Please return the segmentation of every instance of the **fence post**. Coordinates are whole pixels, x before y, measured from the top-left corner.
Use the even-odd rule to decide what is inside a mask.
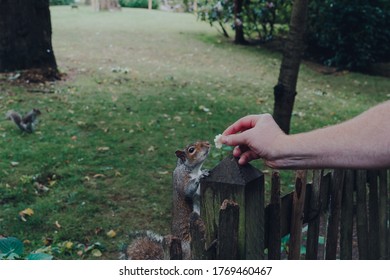
[[[242,166],[238,164],[237,159],[230,156],[220,162],[215,168],[210,171],[210,175],[202,180],[200,185],[201,195],[201,217],[205,224],[206,230],[206,248],[209,248],[218,238],[220,207],[223,201],[227,199],[233,201],[238,204],[239,208],[238,250],[238,259],[264,259],[264,177],[262,173],[249,164]],[[216,248],[211,258],[216,258]]]

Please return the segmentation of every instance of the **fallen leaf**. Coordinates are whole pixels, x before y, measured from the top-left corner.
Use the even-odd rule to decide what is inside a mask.
[[[103,174],[96,174],[92,177],[95,178],[104,178],[107,177]]]
[[[71,250],[73,246],[73,242],[69,241],[68,240],[65,244],[65,248],[70,250],[70,248]]]
[[[50,246],[53,242],[53,238],[45,237],[47,238],[44,238],[43,242],[45,246]]]
[[[61,226],[57,220],[55,223],[55,225],[59,230],[61,227]]]
[[[38,192],[48,192],[50,189],[44,185],[37,182],[35,182],[34,185]]]
[[[183,119],[179,116],[174,116],[174,118],[173,119],[178,122],[181,122],[182,120]]]
[[[97,257],[101,257],[102,255],[101,251],[98,249],[93,249],[91,254],[93,255],[91,256]]]
[[[106,233],[107,236],[111,238],[114,238],[116,236],[116,232],[114,230],[110,230],[110,231]]]
[[[34,212],[31,208],[26,208],[26,209],[19,212],[19,215],[22,221],[25,222],[27,221],[26,216],[31,216],[35,213]]]
[[[150,146],[147,151],[150,152],[151,152],[155,151],[155,147],[154,146]]]
[[[211,112],[209,111],[211,110],[203,105],[200,105],[199,107],[199,111],[200,110],[207,113],[207,112]]]
[[[19,165],[19,162],[12,162],[10,163],[12,167],[15,167]]]
[[[98,147],[97,150],[100,151],[107,151],[111,149],[108,147]]]
[[[80,251],[77,251],[77,254],[80,258],[83,254],[83,251],[82,250],[78,250]]]

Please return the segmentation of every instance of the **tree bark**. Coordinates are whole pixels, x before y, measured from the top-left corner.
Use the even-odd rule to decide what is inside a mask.
[[[306,27],[306,22],[308,10],[308,0],[295,0],[293,5],[290,23],[290,30],[285,45],[279,76],[278,83],[274,88],[274,110],[273,115],[275,120],[285,133],[289,133],[290,129],[290,124],[296,93],[297,95],[296,88],[299,70],[301,59],[305,44],[304,43],[304,38]]]
[[[235,21],[234,19],[235,33],[235,41],[233,41],[237,44],[247,44],[247,41],[245,40],[243,28],[243,21],[241,13],[242,13],[243,1],[244,0],[235,0],[234,3],[234,15]]]
[[[36,0],[32,1],[14,0],[0,0],[0,72],[8,72],[17,70],[34,69],[40,69],[54,76],[58,74],[56,61],[53,50],[51,37],[52,33],[49,5],[49,0]]]

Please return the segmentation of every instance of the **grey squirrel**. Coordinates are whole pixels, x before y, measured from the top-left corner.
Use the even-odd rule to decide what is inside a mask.
[[[33,132],[37,123],[37,118],[41,113],[39,109],[32,109],[32,110],[22,117],[19,113],[12,110],[6,113],[6,119],[11,120],[24,132],[31,133]]]
[[[176,155],[178,158],[177,165],[173,173],[173,200],[172,223],[171,231],[172,235],[179,237],[182,242],[183,259],[188,259],[191,257],[190,246],[191,239],[189,229],[189,217],[193,211],[199,214],[200,210],[200,203],[199,199],[200,193],[199,183],[201,178],[208,176],[208,170],[200,170],[209,153],[211,145],[205,141],[199,141],[189,145],[183,150],[176,151]]]
[[[190,244],[191,240],[190,231],[190,216],[193,211],[199,213],[199,185],[200,179],[208,175],[208,171],[200,169],[207,158],[211,147],[208,141],[198,141],[187,146],[182,150],[177,150],[175,153],[178,158],[176,167],[173,173],[173,202],[171,228],[171,235],[177,237],[181,240],[182,253],[183,259],[191,259],[191,251]],[[131,245],[127,249],[125,254],[128,259],[160,259],[164,255],[162,243],[163,237],[155,234],[148,233],[145,236],[135,239]]]

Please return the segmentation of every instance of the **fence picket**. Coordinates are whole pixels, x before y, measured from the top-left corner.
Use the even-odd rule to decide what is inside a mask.
[[[353,199],[355,179],[355,174],[353,170],[347,170],[345,173],[345,179],[342,197],[341,210],[341,219],[342,223],[340,225],[340,259],[352,259],[352,245],[353,223],[354,210],[353,207]]]
[[[379,243],[381,244],[380,248],[379,257],[381,259],[386,259],[388,252],[388,233],[389,235],[388,226],[388,207],[389,209],[388,200],[388,185],[387,170],[380,170],[379,173]]]
[[[367,178],[367,172],[364,170],[358,170],[356,180],[357,189],[356,194],[356,202],[357,206],[356,209],[357,231],[358,243],[359,259],[364,259],[364,260],[368,259],[369,244],[368,239],[368,227],[367,204],[367,192],[366,188]]]
[[[306,188],[306,171],[297,171],[295,190],[293,194],[292,216],[291,223],[290,239],[289,250],[290,248],[289,255],[289,259],[295,260],[300,259],[301,253],[301,246],[302,228],[304,207]]]
[[[307,193],[310,197],[308,216],[309,223],[308,224],[308,231],[306,249],[306,260],[313,260],[318,258],[318,245],[320,225],[321,209],[320,210],[321,204],[320,199],[321,179],[323,176],[323,172],[319,170],[315,170],[313,173],[313,182],[309,192]]]
[[[338,235],[341,211],[341,203],[342,193],[344,178],[344,170],[335,169],[333,175],[330,198],[330,207],[327,236],[325,258],[328,259],[336,259],[337,255]]]
[[[281,258],[281,223],[280,219],[281,209],[280,186],[280,176],[279,172],[275,171],[272,174],[271,197],[270,203],[268,207],[268,232],[268,259],[272,260],[276,260]]]

